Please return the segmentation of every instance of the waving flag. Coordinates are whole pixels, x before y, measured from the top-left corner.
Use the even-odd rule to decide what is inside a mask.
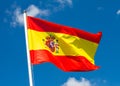
[[[98,69],[99,67],[95,65],[94,57],[99,43],[101,38],[102,33],[100,32],[99,32],[96,34],[89,33],[82,30],[66,26],[57,24],[43,20],[36,18],[28,16],[27,17],[27,23],[28,31],[29,45],[31,61],[32,64],[40,64],[46,62],[50,62],[57,66],[59,68],[64,71],[90,71]]]

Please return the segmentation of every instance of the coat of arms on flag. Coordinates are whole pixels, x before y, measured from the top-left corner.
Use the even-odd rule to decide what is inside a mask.
[[[47,47],[48,47],[51,52],[59,53],[59,47],[58,40],[54,37],[56,36],[51,35],[47,36],[46,36],[45,40],[44,38],[43,41],[46,46]]]

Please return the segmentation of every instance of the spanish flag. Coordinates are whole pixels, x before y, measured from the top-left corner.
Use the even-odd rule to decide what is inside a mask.
[[[94,56],[96,52],[97,48],[101,38],[102,33],[100,32],[99,32],[96,34],[89,33],[82,30],[66,26],[49,22],[45,20],[40,19],[28,16],[27,15],[27,19],[28,37],[28,41],[29,45],[31,62],[33,65],[36,64],[40,64],[46,62],[50,62],[52,63],[62,70],[68,72],[79,72],[90,71],[98,69],[99,67],[95,65]]]

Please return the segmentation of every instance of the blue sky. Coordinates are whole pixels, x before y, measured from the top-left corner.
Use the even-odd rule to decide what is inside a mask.
[[[81,29],[92,33],[96,33],[100,31],[104,32],[103,33],[102,39],[99,46],[95,56],[95,61],[97,66],[98,65],[102,67],[98,70],[90,72],[64,72],[60,70],[53,65],[49,63],[40,64],[33,67],[34,78],[34,82],[35,86],[120,86],[120,78],[119,80],[120,74],[120,69],[119,71],[120,61],[119,55],[120,53],[120,38],[119,40],[120,34],[120,0],[10,0],[4,1],[6,0],[1,0],[0,3],[1,3],[0,8],[0,23],[1,21],[0,28],[0,74],[0,86],[29,86],[27,67],[27,62],[25,46],[24,28],[23,25],[23,15],[22,17],[23,10],[27,10],[28,14],[29,15],[40,18],[57,23]]]

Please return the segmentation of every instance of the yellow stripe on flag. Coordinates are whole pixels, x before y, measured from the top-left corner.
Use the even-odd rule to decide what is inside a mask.
[[[39,32],[34,30],[28,29],[29,46],[29,49],[32,50],[47,50],[53,54],[53,55],[60,56],[83,56],[87,58],[93,65],[94,63],[94,57],[96,50],[98,46],[98,44],[84,39],[80,38],[79,37],[66,34],[61,33],[47,32]],[[56,40],[58,43],[58,47],[59,49],[57,53],[56,52],[52,52],[46,44],[47,38],[48,37],[51,36],[55,37],[54,43]]]

